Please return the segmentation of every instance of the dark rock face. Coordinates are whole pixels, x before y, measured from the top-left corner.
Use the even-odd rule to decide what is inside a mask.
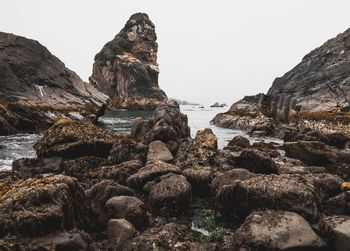
[[[321,118],[325,119],[334,120],[333,116],[324,111],[340,112],[339,115],[344,116],[349,111],[350,103],[350,84],[349,80],[350,74],[348,70],[350,63],[350,53],[349,49],[350,39],[350,28],[343,33],[331,39],[318,48],[306,55],[298,65],[281,77],[276,78],[266,95],[262,94],[246,97],[232,105],[228,112],[219,114],[213,119],[213,123],[222,127],[233,128],[251,129],[251,125],[266,120],[266,117],[273,118],[278,121],[287,122],[291,120],[295,117],[308,118],[318,120]]]
[[[157,54],[158,46],[156,39],[155,27],[147,15],[142,13],[136,13],[130,17],[124,28],[116,35],[114,39],[106,44],[103,48],[95,57],[95,62],[93,68],[93,72],[90,81],[99,90],[106,94],[110,97],[109,105],[114,108],[145,109],[155,109],[156,106],[163,103],[167,100],[167,95],[158,87],[158,78],[159,70],[157,62]]]
[[[244,150],[241,154],[237,161],[237,162],[240,166],[249,170],[250,171],[257,173],[269,174],[273,173],[277,173],[278,170],[276,165],[274,161],[268,156],[264,155],[261,151],[255,150]]]
[[[5,135],[23,131],[35,131],[48,128],[54,121],[63,116],[74,116],[78,117],[96,113],[108,97],[104,94],[98,91],[90,84],[84,82],[73,72],[65,67],[63,63],[38,42],[33,40],[11,34],[0,32],[0,135]]]
[[[67,176],[59,175],[45,177],[36,177],[17,181],[7,178],[0,180],[0,236],[2,237],[8,234],[24,235],[33,235],[45,233],[49,233],[55,230],[70,229],[77,227],[84,227],[86,220],[87,207],[84,192],[76,179]]]
[[[299,106],[301,110],[327,110],[337,108],[349,107],[350,94],[350,83],[348,80],[350,74],[348,70],[350,63],[349,59],[350,55],[349,47],[350,41],[350,30],[347,31],[328,41],[320,47],[307,54],[298,65],[282,77],[276,79],[267,94],[273,96],[290,96],[296,100],[296,106]]]

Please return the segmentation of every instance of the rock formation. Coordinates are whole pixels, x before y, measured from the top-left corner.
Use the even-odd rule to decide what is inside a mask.
[[[152,23],[147,14],[137,13],[130,17],[124,28],[117,34],[113,40],[107,43],[95,57],[95,62],[93,66],[93,72],[90,81],[99,90],[106,94],[110,97],[109,104],[111,108],[146,109],[154,109],[157,105],[165,102],[167,98],[165,94],[158,86],[158,80],[159,68],[157,62],[157,53],[158,47],[154,24]]]
[[[213,123],[223,127],[237,128],[242,126],[250,129],[255,125],[257,121],[249,121],[250,118],[257,118],[266,121],[266,117],[271,117],[278,121],[287,122],[291,121],[294,117],[301,118],[310,117],[314,119],[334,119],[334,115],[347,115],[346,113],[350,111],[350,73],[349,69],[350,61],[350,28],[346,31],[331,39],[318,48],[306,55],[298,65],[281,77],[276,78],[266,95],[262,94],[246,97],[232,105],[228,112],[218,115],[213,119]],[[332,112],[332,116],[329,116],[329,112]],[[249,118],[243,119],[243,115]]]
[[[104,94],[98,91],[90,84],[83,82],[78,75],[66,68],[64,64],[37,41],[18,36],[11,34],[0,32],[0,135],[5,135],[22,131],[36,131],[40,129],[46,128],[50,125],[58,118],[64,115],[78,118],[97,112],[100,106],[109,98]]]

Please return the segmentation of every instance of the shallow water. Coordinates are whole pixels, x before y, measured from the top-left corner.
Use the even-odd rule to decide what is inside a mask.
[[[191,129],[191,136],[194,137],[198,129],[211,128],[216,136],[218,137],[218,142],[219,148],[224,147],[234,136],[241,135],[249,138],[251,142],[261,141],[282,143],[282,141],[278,139],[270,138],[259,139],[255,138],[250,138],[247,134],[240,130],[224,129],[210,124],[210,120],[218,113],[224,112],[229,108],[201,108],[198,106],[187,106],[181,106],[181,111],[188,116],[188,122]],[[11,169],[12,163],[15,159],[26,157],[35,157],[36,155],[32,145],[42,136],[38,134],[15,134],[17,135],[5,136],[0,136],[0,170],[7,170]],[[121,133],[130,133],[132,122],[137,117],[141,117],[145,119],[151,119],[153,115],[153,112],[145,111],[135,111],[120,110],[116,111],[107,111],[105,115],[99,119],[100,126]]]

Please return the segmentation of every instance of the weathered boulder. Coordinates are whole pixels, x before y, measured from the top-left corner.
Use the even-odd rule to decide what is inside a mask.
[[[252,150],[248,149],[250,150],[244,150],[236,161],[240,166],[252,172],[266,174],[277,173],[278,171],[277,167],[274,161],[268,156],[264,155],[261,151],[256,150]]]
[[[29,39],[12,34],[0,32],[0,100],[0,135],[4,135],[21,132],[31,132],[46,129],[58,119],[71,114],[77,117],[82,118],[92,113],[97,113],[101,106],[109,97],[104,94],[96,90],[92,85],[84,82],[72,71],[66,68],[62,62],[37,41]]]
[[[92,212],[99,225],[103,225],[107,223],[108,216],[105,211],[105,205],[108,200],[113,197],[118,196],[126,195],[127,196],[131,196],[135,195],[133,191],[130,188],[122,186],[112,180],[104,180],[94,185],[89,189],[85,191],[85,194]]]
[[[116,196],[109,199],[105,204],[105,208],[107,215],[109,219],[126,219],[139,229],[143,229],[147,227],[149,223],[149,217],[147,211],[146,205],[139,199],[135,197],[131,196]]]
[[[207,128],[203,129],[205,130],[198,130],[195,137],[195,141],[199,142],[200,144],[203,148],[212,149],[214,150],[218,148],[217,138],[214,134],[211,129]]]
[[[150,190],[148,202],[151,210],[153,214],[157,215],[166,216],[178,216],[186,213],[189,208],[190,203],[192,198],[192,191],[191,186],[188,182],[184,176],[175,174],[169,174],[161,176],[152,186]]]
[[[158,177],[170,173],[181,173],[180,169],[174,165],[160,161],[152,160],[148,162],[147,162],[145,166],[142,168],[136,173],[132,175],[127,179],[127,183],[131,186],[137,188],[141,188],[148,182],[152,181]]]
[[[265,211],[260,211],[254,212],[247,217],[244,223],[235,233],[233,239],[233,246],[238,250],[321,250],[327,245],[313,230],[305,219],[304,219],[299,215],[293,212],[285,211],[275,211],[267,210]]]
[[[99,167],[92,170],[86,175],[89,179],[96,180],[110,179],[115,181],[122,185],[127,185],[126,180],[132,175],[136,173],[139,169],[143,167],[143,163],[138,160],[130,160],[132,161],[127,161],[122,163],[118,165],[106,166]]]
[[[133,238],[136,233],[136,231],[134,227],[131,223],[124,219],[111,219],[108,223],[108,227],[107,227],[109,246],[110,246],[109,250],[116,251],[120,250],[124,250],[124,247],[127,241]]]
[[[117,137],[109,154],[110,154],[108,158],[109,164],[119,164],[127,161],[134,160],[138,160],[144,163],[146,160],[147,153],[148,149],[147,145],[137,142],[131,138],[127,135],[122,135],[124,136]]]
[[[232,147],[237,146],[235,147],[246,148],[250,147],[250,143],[248,139],[242,136],[235,136],[228,144],[228,146]]]
[[[136,120],[135,121],[132,127],[131,133],[132,137],[147,144],[153,141],[159,140],[166,144],[168,149],[173,153],[171,154],[176,154],[178,148],[182,139],[190,137],[190,129],[188,126],[188,121],[187,116],[181,113],[178,104],[174,103],[170,101],[166,104],[160,105],[155,109],[152,121]]]
[[[323,220],[328,230],[334,237],[334,244],[332,248],[332,250],[341,251],[345,251],[349,250],[350,242],[350,217],[346,216],[330,216],[323,219]]]
[[[345,162],[349,162],[350,158],[345,155],[338,154],[325,144],[321,142],[315,141],[300,141],[298,142],[289,142],[285,143],[283,147],[286,152],[286,156],[293,158],[299,159],[308,165],[322,166],[326,166],[333,165],[337,163]]]
[[[118,135],[106,130],[96,127],[91,122],[79,121],[68,119],[61,119],[54,124],[34,146],[38,157],[42,158],[47,157],[57,156],[65,158],[76,158],[89,155],[92,156],[103,157],[107,157]]]
[[[211,185],[212,193],[215,196],[223,186],[230,185],[234,184],[236,181],[241,180],[247,180],[255,176],[255,174],[250,172],[246,169],[234,169],[229,171],[228,171],[217,176],[213,181]]]
[[[147,157],[147,161],[154,160],[158,160],[166,162],[171,162],[174,158],[172,154],[167,147],[162,141],[157,140],[150,143],[149,145]]]
[[[152,23],[147,14],[141,13],[136,13],[131,16],[122,30],[115,36],[113,40],[107,43],[95,57],[92,75],[89,82],[97,87],[96,88],[106,94],[110,97],[109,105],[114,108],[141,109],[154,109],[158,105],[166,102],[167,97],[163,91],[158,87],[158,80],[159,68],[157,62],[157,53],[158,47],[154,24]]]
[[[270,175],[256,175],[249,179],[243,180],[238,180],[229,185],[222,186],[219,191],[216,197],[216,204],[217,210],[226,218],[231,219],[243,219],[254,210],[265,208],[269,209],[286,210],[296,212],[309,219],[313,219],[317,216],[318,212],[319,195],[315,188],[313,183],[305,177],[300,175],[290,175],[286,174],[276,175],[272,174]]]
[[[209,167],[206,167],[202,168],[191,168],[185,169],[182,173],[186,178],[191,185],[192,187],[192,191],[193,195],[196,195],[204,197],[210,196],[210,191],[211,187],[210,186],[212,181],[214,177],[214,173],[212,169]]]
[[[9,177],[0,180],[0,236],[2,237],[8,234],[25,235],[31,235],[49,233],[56,230],[71,229],[75,227],[85,227],[87,208],[84,192],[76,179],[66,176],[58,175],[43,177],[36,177],[25,180],[13,180]]]
[[[291,130],[286,133],[284,139],[285,142],[307,141],[320,141],[330,146],[332,146],[336,147],[340,149],[344,149],[346,147],[348,142],[349,142],[350,138],[344,134],[339,132],[333,133],[326,133],[316,130],[312,130],[309,128],[305,128],[301,130]]]

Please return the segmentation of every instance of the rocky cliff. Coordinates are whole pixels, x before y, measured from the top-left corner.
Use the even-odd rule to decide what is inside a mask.
[[[140,13],[136,13],[130,17],[125,26],[115,37],[112,41],[108,42],[95,57],[95,62],[93,66],[93,72],[90,81],[96,88],[106,94],[110,97],[109,104],[111,108],[144,109],[154,109],[157,105],[165,102],[167,98],[166,94],[158,87],[158,78],[159,70],[157,62],[157,51],[158,49],[157,38],[154,25],[146,14]]]
[[[11,34],[0,32],[0,135],[4,135],[18,132],[29,131],[35,131],[45,128],[50,125],[58,118],[65,116],[75,116],[77,117],[86,116],[97,111],[108,98],[106,95],[100,92],[90,84],[82,81],[77,74],[66,68],[62,62],[37,41],[18,36]]]
[[[268,117],[279,121],[288,122],[294,117],[308,117],[326,119],[330,113],[337,116],[347,116],[350,106],[350,28],[347,31],[328,41],[318,48],[306,55],[298,65],[281,77],[276,78],[266,95],[262,93],[256,96],[246,97],[232,105],[229,111],[223,114],[219,114],[212,120],[215,124],[225,127],[239,127],[243,116],[251,117],[250,111],[254,110],[254,118],[259,117],[264,119]],[[249,128],[254,123],[247,118],[248,125],[244,122],[244,126]]]

